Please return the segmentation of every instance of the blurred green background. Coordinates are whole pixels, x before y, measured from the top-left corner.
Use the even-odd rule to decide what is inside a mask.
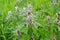
[[[56,3],[52,2],[56,0],[1,0],[0,0],[0,40],[54,40],[52,39],[60,40],[60,25],[57,25],[56,19],[57,17],[57,15],[60,10],[60,0],[57,1],[59,2],[56,1]],[[26,24],[27,26],[26,18],[28,18],[24,16],[22,12],[23,11],[18,12],[20,13],[20,17],[18,13],[16,13],[15,8],[17,6],[18,6],[21,11],[24,7],[27,8],[27,7],[29,3],[32,4],[33,8],[32,7],[33,20],[33,22],[34,20],[33,25],[29,25],[27,28]],[[9,18],[8,21],[5,21],[7,16],[8,16],[8,11],[12,11],[13,18],[11,22]],[[51,24],[49,24],[50,21],[48,21],[47,18],[49,16],[52,18],[50,19],[51,21]],[[20,3],[16,2],[19,1],[20,1]]]

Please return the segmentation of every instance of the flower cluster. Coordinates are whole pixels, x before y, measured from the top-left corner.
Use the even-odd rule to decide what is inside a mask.
[[[33,23],[32,16],[32,5],[30,3],[28,6],[28,11],[27,9],[28,14],[27,19],[29,24],[32,24]]]
[[[60,25],[60,11],[57,15],[57,24]]]
[[[28,17],[28,19],[27,19],[29,24],[32,24],[33,22],[32,18],[32,14],[31,13]]]
[[[24,16],[28,16],[28,13],[25,7],[23,7],[22,11]]]
[[[53,0],[53,4],[58,4],[58,0]]]
[[[31,13],[32,11],[32,5],[30,3],[28,6],[28,12]]]
[[[49,24],[53,23],[52,22],[51,18],[52,19],[50,16],[47,16],[48,25]]]
[[[16,12],[18,13],[20,11],[18,6],[16,6],[15,9]]]
[[[12,21],[12,12],[10,11],[8,11],[8,17],[7,15],[6,20],[10,19],[8,20]]]

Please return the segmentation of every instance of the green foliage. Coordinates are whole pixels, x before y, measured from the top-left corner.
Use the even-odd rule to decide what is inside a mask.
[[[60,10],[60,0],[58,0],[58,4],[54,4],[53,5],[52,0],[23,0],[19,3],[21,4],[18,4],[17,0],[0,0],[0,40],[34,40],[32,39],[37,40],[52,40],[55,36],[56,38],[56,40],[60,40],[60,26],[58,25],[57,24],[56,19],[57,17],[56,12],[57,14]],[[30,2],[31,3],[33,7],[32,9],[33,19],[33,24],[29,25],[27,21],[27,17],[25,16],[24,15],[24,14],[21,10],[25,7],[27,8],[27,6]],[[13,15],[12,22],[10,19],[6,20],[6,18],[8,15],[8,11],[12,11],[12,17]],[[20,10],[20,12],[17,13],[15,10],[15,7],[18,6]],[[50,22],[47,17],[48,16],[52,17],[51,18],[51,24],[48,23]]]

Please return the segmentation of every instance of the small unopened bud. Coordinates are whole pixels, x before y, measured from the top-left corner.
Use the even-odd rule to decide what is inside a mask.
[[[31,40],[35,40],[34,37],[34,36],[33,34]]]
[[[17,36],[21,36],[21,33],[18,29],[17,32]]]
[[[25,7],[24,7],[22,11],[24,15],[24,16],[28,16],[28,13]]]
[[[48,24],[51,24],[51,17],[49,16],[47,16]]]
[[[41,9],[44,10],[44,6],[42,5],[41,4]]]
[[[31,24],[33,23],[32,16],[33,15],[29,15],[28,18],[28,23]]]
[[[60,25],[60,21],[57,21],[57,24]]]
[[[11,16],[12,14],[12,12],[10,11],[8,11],[8,16]]]
[[[21,4],[19,3],[23,0],[16,0],[18,4]]]
[[[60,11],[57,15],[57,24],[60,25]]]
[[[11,22],[12,20],[12,12],[10,11],[8,11],[8,16],[7,16],[5,21],[7,21],[9,19]]]
[[[55,37],[51,40],[56,40],[56,37]]]
[[[30,12],[31,14],[32,10],[32,5],[30,3],[28,6],[28,12]]]
[[[60,20],[60,11],[57,16],[58,16],[58,20]]]
[[[15,9],[18,14],[19,11],[19,7],[17,6],[16,5]]]

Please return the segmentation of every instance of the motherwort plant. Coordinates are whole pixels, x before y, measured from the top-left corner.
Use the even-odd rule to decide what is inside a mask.
[[[32,6],[33,5],[29,4],[27,10],[28,13],[27,20],[30,25],[33,23],[32,14]]]
[[[9,21],[8,20],[12,21],[13,16],[12,18],[12,12],[10,11],[8,11],[8,14],[5,21]]]
[[[32,34],[33,34],[33,28],[32,30],[33,24],[32,26],[33,22],[32,15],[33,17],[32,10],[32,5],[30,4],[28,4],[27,9],[27,16],[28,28],[28,32],[27,32],[30,37],[30,40],[34,40],[34,38]]]

